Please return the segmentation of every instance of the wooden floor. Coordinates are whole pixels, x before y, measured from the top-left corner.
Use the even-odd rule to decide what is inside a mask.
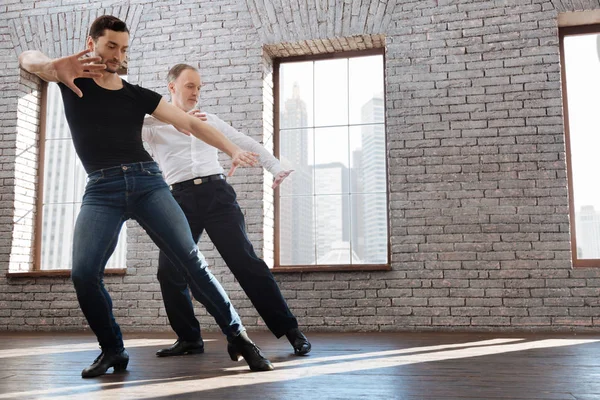
[[[223,336],[216,334],[205,334],[206,354],[166,358],[155,358],[155,351],[173,342],[173,336],[168,334],[127,334],[125,343],[131,357],[128,372],[87,379],[80,378],[80,373],[99,353],[93,336],[89,333],[0,333],[0,399],[236,399],[304,399],[309,400],[332,399],[557,399],[600,400],[600,335],[545,335],[429,333],[356,333],[352,334],[316,333],[309,334],[314,349],[308,357],[295,357],[285,338],[278,340],[266,332],[250,334],[275,365],[275,371],[251,373],[244,362],[234,363],[227,358]]]

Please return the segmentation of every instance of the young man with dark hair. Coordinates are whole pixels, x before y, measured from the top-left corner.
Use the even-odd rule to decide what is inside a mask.
[[[253,370],[271,370],[272,365],[248,337],[238,315],[222,287],[209,270],[193,239],[185,216],[171,194],[158,166],[143,148],[141,131],[145,115],[150,114],[221,149],[232,158],[231,174],[236,167],[254,165],[257,155],[242,150],[224,137],[219,131],[168,103],[157,93],[122,80],[117,72],[125,58],[129,42],[129,34],[125,23],[112,16],[102,16],[93,21],[87,41],[87,50],[71,56],[51,59],[38,51],[24,51],[19,58],[21,67],[47,81],[58,82],[76,152],[89,175],[73,237],[73,265],[71,274],[80,306],[103,351],[93,363],[82,371],[82,378],[102,375],[112,366],[116,372],[127,368],[129,356],[124,347],[121,331],[113,316],[111,299],[103,284],[104,267],[115,248],[123,222],[131,218],[137,220],[177,270],[187,278],[203,304],[215,319],[235,351],[243,356]]]
[[[244,291],[273,334],[278,338],[286,335],[297,355],[306,355],[311,349],[311,344],[298,328],[298,322],[290,310],[268,266],[256,254],[246,234],[244,216],[237,202],[235,190],[226,182],[223,169],[219,163],[217,149],[193,137],[182,136],[173,126],[149,117],[144,124],[143,138],[150,146],[152,154],[164,172],[167,183],[171,185],[173,195],[182,208],[191,227],[193,238],[197,242],[205,230]],[[186,64],[176,64],[169,72],[167,78],[172,104],[184,111],[201,118],[220,131],[243,149],[257,153],[261,164],[275,176],[273,187],[278,186],[292,171],[284,170],[277,159],[257,142],[230,126],[213,114],[206,115],[195,109],[202,84],[200,75],[196,68]],[[195,349],[203,347],[199,323],[195,316],[185,277],[173,268],[170,258],[162,251],[159,256],[158,278],[169,322],[179,338],[173,346],[158,351],[156,356],[172,356],[195,353]],[[196,294],[194,287],[190,285],[195,298]]]

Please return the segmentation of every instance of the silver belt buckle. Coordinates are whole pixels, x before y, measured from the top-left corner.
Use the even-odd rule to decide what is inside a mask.
[[[198,185],[203,183],[202,179],[200,178],[195,179],[193,181],[194,185]]]

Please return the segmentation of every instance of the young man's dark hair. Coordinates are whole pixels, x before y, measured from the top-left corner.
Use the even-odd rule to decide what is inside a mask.
[[[124,22],[117,18],[113,16],[109,15],[104,15],[95,19],[91,26],[89,30],[89,36],[95,41],[100,37],[104,35],[104,31],[108,29],[113,31],[120,32],[124,32],[129,33],[127,26]]]

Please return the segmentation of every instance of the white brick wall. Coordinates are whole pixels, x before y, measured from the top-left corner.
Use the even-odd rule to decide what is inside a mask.
[[[166,95],[165,78],[169,67],[178,62],[198,64],[203,75],[202,108],[216,113],[235,127],[270,145],[272,141],[270,62],[271,55],[306,54],[349,48],[386,46],[386,87],[392,272],[298,273],[276,275],[283,291],[301,324],[309,329],[338,331],[430,329],[439,330],[598,330],[600,269],[572,269],[571,261],[557,26],[557,12],[600,9],[599,1],[544,0],[484,1],[479,0],[317,1],[184,1],[176,5],[167,1],[104,2],[105,9],[91,9],[87,2],[39,2],[8,0],[0,5],[0,60],[2,93],[0,110],[0,329],[71,329],[85,325],[70,282],[65,278],[6,279],[9,265],[27,266],[30,261],[33,213],[26,211],[34,205],[36,95],[29,95],[25,114],[31,119],[24,130],[16,128],[18,99],[36,90],[35,80],[18,71],[16,56],[24,48],[40,48],[54,56],[81,49],[84,32],[93,16],[108,12],[126,19],[133,33],[129,63],[129,79]],[[155,276],[158,251],[139,227],[131,222],[126,277],[106,277],[118,320],[125,330],[169,330]],[[255,248],[269,260],[273,251],[270,176],[257,169],[239,169],[233,179]],[[218,278],[225,286],[248,327],[257,328],[264,325],[207,238],[200,245]],[[211,317],[198,306],[203,329],[217,329]]]

